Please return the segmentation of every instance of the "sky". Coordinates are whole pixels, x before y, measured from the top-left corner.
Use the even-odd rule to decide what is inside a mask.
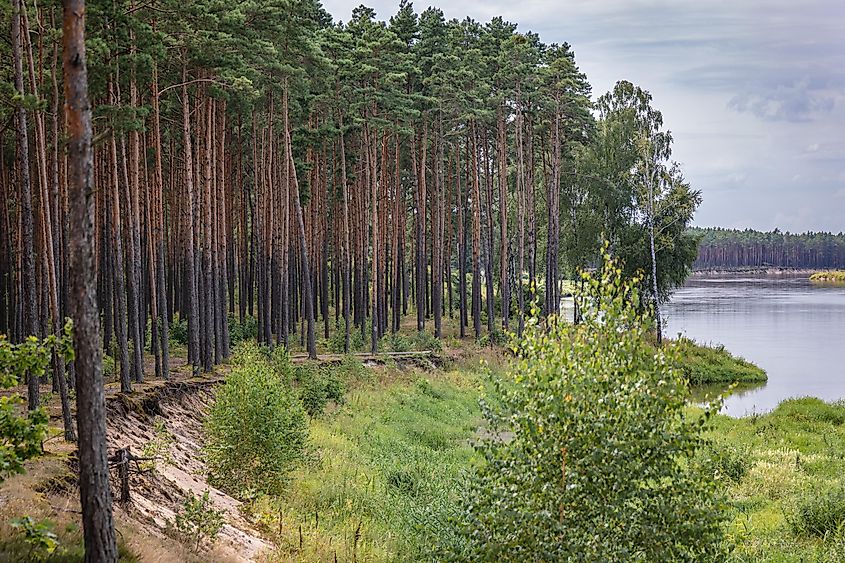
[[[471,17],[484,23],[497,15],[519,25],[519,31],[536,31],[544,43],[570,43],[578,64],[592,85],[594,98],[611,89],[617,80],[629,80],[650,92],[675,140],[673,158],[681,163],[686,179],[702,193],[703,202],[695,217],[696,225],[793,231],[845,231],[845,0],[451,0],[414,2],[417,13],[434,4],[449,18]],[[359,1],[323,0],[324,7],[338,20],[346,21]],[[381,20],[389,18],[398,9],[398,0],[369,0]]]

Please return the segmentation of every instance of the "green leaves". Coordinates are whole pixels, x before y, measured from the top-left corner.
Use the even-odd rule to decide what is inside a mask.
[[[289,369],[286,357],[281,359],[281,369],[275,368],[263,356],[256,346],[244,344],[236,357],[236,365],[217,394],[206,423],[206,460],[211,483],[241,498],[257,493],[276,495],[283,493],[290,472],[303,460],[308,437],[307,418],[301,402],[286,380],[286,373]]]
[[[17,392],[0,397],[0,480],[11,474],[23,472],[23,462],[40,454],[42,450],[42,443],[47,434],[48,416],[42,408],[27,412],[24,416],[20,414],[26,402]],[[0,386],[9,389],[24,381],[28,374],[32,377],[42,377],[50,363],[53,352],[65,361],[73,361],[72,336],[72,321],[67,319],[62,336],[51,335],[40,341],[32,335],[20,344],[11,344],[4,335],[0,333]]]
[[[209,491],[205,490],[200,498],[189,492],[179,513],[175,514],[174,525],[176,530],[185,540],[191,544],[195,552],[199,552],[204,542],[208,541],[213,543],[222,529],[225,522],[224,511],[215,509],[214,505],[209,496]]]
[[[722,501],[712,476],[699,471],[696,454],[706,443],[701,433],[703,417],[688,418],[685,411],[687,392],[683,378],[665,351],[655,349],[646,342],[652,320],[639,314],[641,297],[636,281],[625,280],[621,267],[604,252],[604,264],[596,276],[583,275],[584,289],[577,297],[584,317],[580,325],[570,325],[553,318],[530,324],[517,348],[518,357],[509,377],[498,382],[501,406],[486,415],[495,435],[479,448],[487,462],[472,479],[465,499],[467,507],[463,517],[464,543],[450,548],[455,559],[486,560],[693,560],[719,558],[722,554]]]
[[[58,536],[52,531],[53,525],[49,520],[35,521],[32,517],[27,515],[21,518],[15,519],[10,522],[11,527],[21,530],[24,536],[24,541],[31,547],[30,557],[39,560],[54,553],[59,546]]]

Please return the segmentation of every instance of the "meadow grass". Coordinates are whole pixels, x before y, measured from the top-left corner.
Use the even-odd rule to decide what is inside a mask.
[[[772,413],[735,419],[725,416],[716,416],[710,436],[716,458],[728,458],[730,462],[716,466],[728,497],[732,518],[728,539],[734,546],[732,561],[845,561],[845,421],[845,403],[830,404],[814,398],[784,400]]]

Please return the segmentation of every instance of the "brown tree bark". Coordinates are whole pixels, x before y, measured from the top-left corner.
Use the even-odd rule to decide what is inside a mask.
[[[311,278],[307,245],[302,208],[300,201],[299,186],[291,144],[290,123],[288,109],[288,87],[286,78],[284,82],[283,99],[286,156],[290,165],[291,173],[293,197],[293,206],[299,232],[301,256],[302,277],[304,281],[302,289],[304,293],[304,305],[307,323],[307,348],[310,359],[317,359],[315,335],[315,325],[313,301],[313,288],[310,282]]]
[[[16,139],[18,154],[18,175],[21,193],[23,279],[22,283],[23,309],[22,336],[38,335],[35,258],[32,194],[30,171],[28,120],[26,110],[20,102],[15,111],[17,120]],[[19,95],[25,96],[22,54],[22,13],[24,9],[22,0],[12,0],[13,5],[12,26],[12,47],[14,70],[14,86]],[[39,380],[30,373],[28,377],[28,409],[33,410],[40,406]]]
[[[94,199],[91,111],[88,99],[84,33],[85,0],[65,0],[63,23],[63,55],[64,83],[68,129],[68,191],[70,223],[75,227],[69,231],[69,311],[75,322],[74,332],[77,417],[79,436],[80,493],[86,562],[99,563],[118,561],[112,516],[112,503],[107,462],[106,421],[105,403],[101,367],[101,355],[96,297],[94,247]]]

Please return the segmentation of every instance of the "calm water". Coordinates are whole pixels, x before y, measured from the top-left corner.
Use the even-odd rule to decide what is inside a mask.
[[[811,284],[805,276],[789,275],[765,276],[715,275],[692,277],[665,308],[666,334],[672,336],[680,333],[701,343],[722,344],[729,350],[755,363],[767,371],[769,381],[762,386],[737,390],[726,402],[724,412],[736,416],[769,411],[787,397],[813,396],[832,401],[845,398],[845,286]]]

